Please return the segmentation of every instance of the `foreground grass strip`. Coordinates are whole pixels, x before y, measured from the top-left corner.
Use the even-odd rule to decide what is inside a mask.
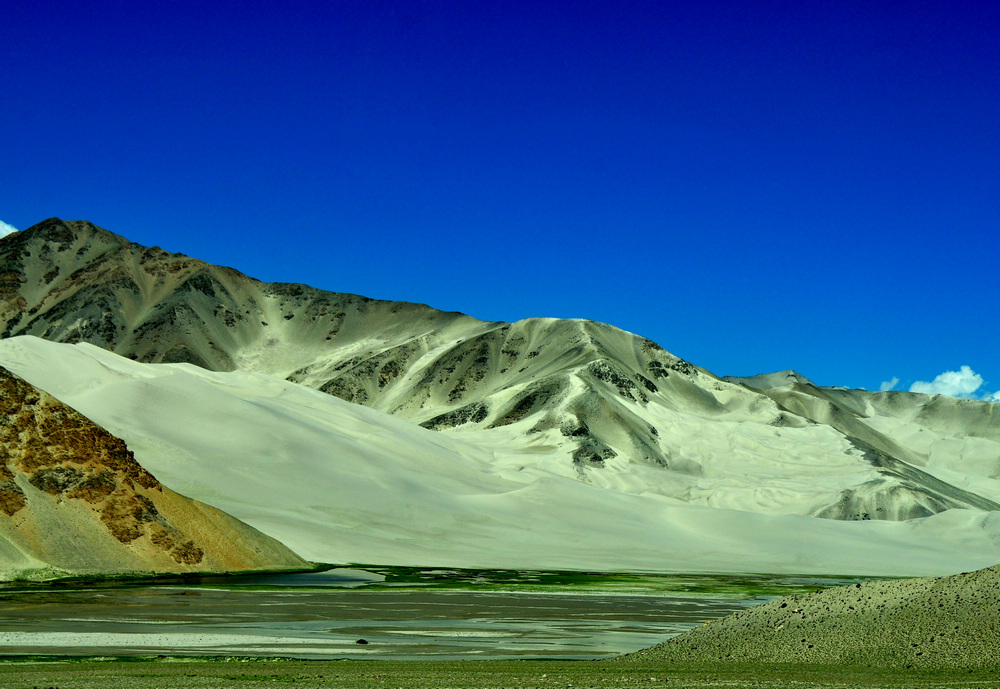
[[[58,687],[62,689],[158,689],[212,687],[217,689],[267,687],[379,688],[494,689],[610,688],[615,687],[643,688],[748,687],[765,689],[793,687],[797,689],[875,687],[903,689],[960,689],[964,687],[1000,687],[1000,671],[957,672],[928,670],[917,672],[832,666],[759,665],[696,665],[668,666],[658,663],[615,664],[601,661],[310,661],[250,659],[199,659],[162,658],[155,660],[76,660],[36,658],[0,662],[0,688]]]

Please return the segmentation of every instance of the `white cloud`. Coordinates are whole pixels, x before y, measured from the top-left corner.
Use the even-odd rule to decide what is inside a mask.
[[[911,392],[931,394],[940,394],[959,397],[970,397],[983,385],[983,378],[969,367],[962,365],[959,371],[947,371],[940,374],[931,382],[919,381],[914,382],[910,388]]]
[[[880,391],[886,391],[893,390],[897,386],[900,381],[898,377],[894,376],[888,381],[883,381],[880,386]]]
[[[1000,402],[1000,390],[992,393],[984,395],[983,400],[990,402]]]
[[[0,220],[0,237],[6,236],[13,233],[18,231],[16,228]]]

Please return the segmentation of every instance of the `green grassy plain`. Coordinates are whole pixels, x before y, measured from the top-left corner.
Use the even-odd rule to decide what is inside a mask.
[[[957,689],[977,687],[1000,687],[1000,674],[993,672],[905,672],[836,666],[756,665],[698,665],[668,666],[656,663],[619,663],[611,661],[316,661],[246,659],[66,660],[38,658],[0,661],[0,689],[58,688],[63,689],[170,689],[177,688],[252,689],[258,687],[409,689],[503,689],[724,688],[794,689],[877,687],[905,689]]]

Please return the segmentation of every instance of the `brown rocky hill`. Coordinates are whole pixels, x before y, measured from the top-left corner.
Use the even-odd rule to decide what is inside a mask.
[[[87,342],[141,361],[151,363],[191,363],[210,370],[226,371],[244,367],[245,360],[255,354],[261,367],[280,345],[294,345],[293,357],[308,359],[311,352],[328,349],[332,340],[342,346],[362,338],[389,341],[413,330],[438,331],[455,322],[480,326],[480,321],[454,313],[443,313],[422,305],[377,301],[354,295],[323,292],[303,285],[262,283],[234,270],[158,249],[143,247],[85,221],[64,221],[52,218],[0,241],[0,336],[33,335],[56,342]]]
[[[37,579],[82,575],[94,576],[200,572],[223,572],[306,568],[308,564],[278,542],[217,509],[174,493],[138,464],[125,443],[64,404],[0,367],[0,580]]]

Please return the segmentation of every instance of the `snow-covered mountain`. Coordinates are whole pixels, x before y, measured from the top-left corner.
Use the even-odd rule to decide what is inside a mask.
[[[1000,430],[996,404],[898,392],[879,393],[818,387],[794,372],[725,380],[670,354],[646,339],[597,322],[532,318],[507,325],[415,305],[325,292],[301,285],[260,283],[233,270],[137,245],[88,223],[51,219],[0,242],[0,362],[122,436],[141,462],[174,488],[232,512],[316,560],[468,565],[904,573],[936,573],[1000,561],[996,520],[1000,504]],[[183,432],[156,425],[168,401],[183,399],[216,429],[212,438],[197,439],[195,420],[180,416]],[[140,366],[84,346],[55,351],[21,334],[63,343],[85,342],[139,362],[194,364],[180,367]],[[80,356],[101,364],[82,386],[76,372],[50,360],[81,361]],[[257,491],[240,484],[255,476],[268,485],[277,504],[262,508]],[[280,410],[263,404],[254,386],[277,392],[266,399],[303,400]],[[304,489],[311,506],[278,507]],[[261,456],[271,456],[281,472],[269,472]],[[287,428],[308,429],[309,445]],[[218,400],[218,415],[200,399]]]

